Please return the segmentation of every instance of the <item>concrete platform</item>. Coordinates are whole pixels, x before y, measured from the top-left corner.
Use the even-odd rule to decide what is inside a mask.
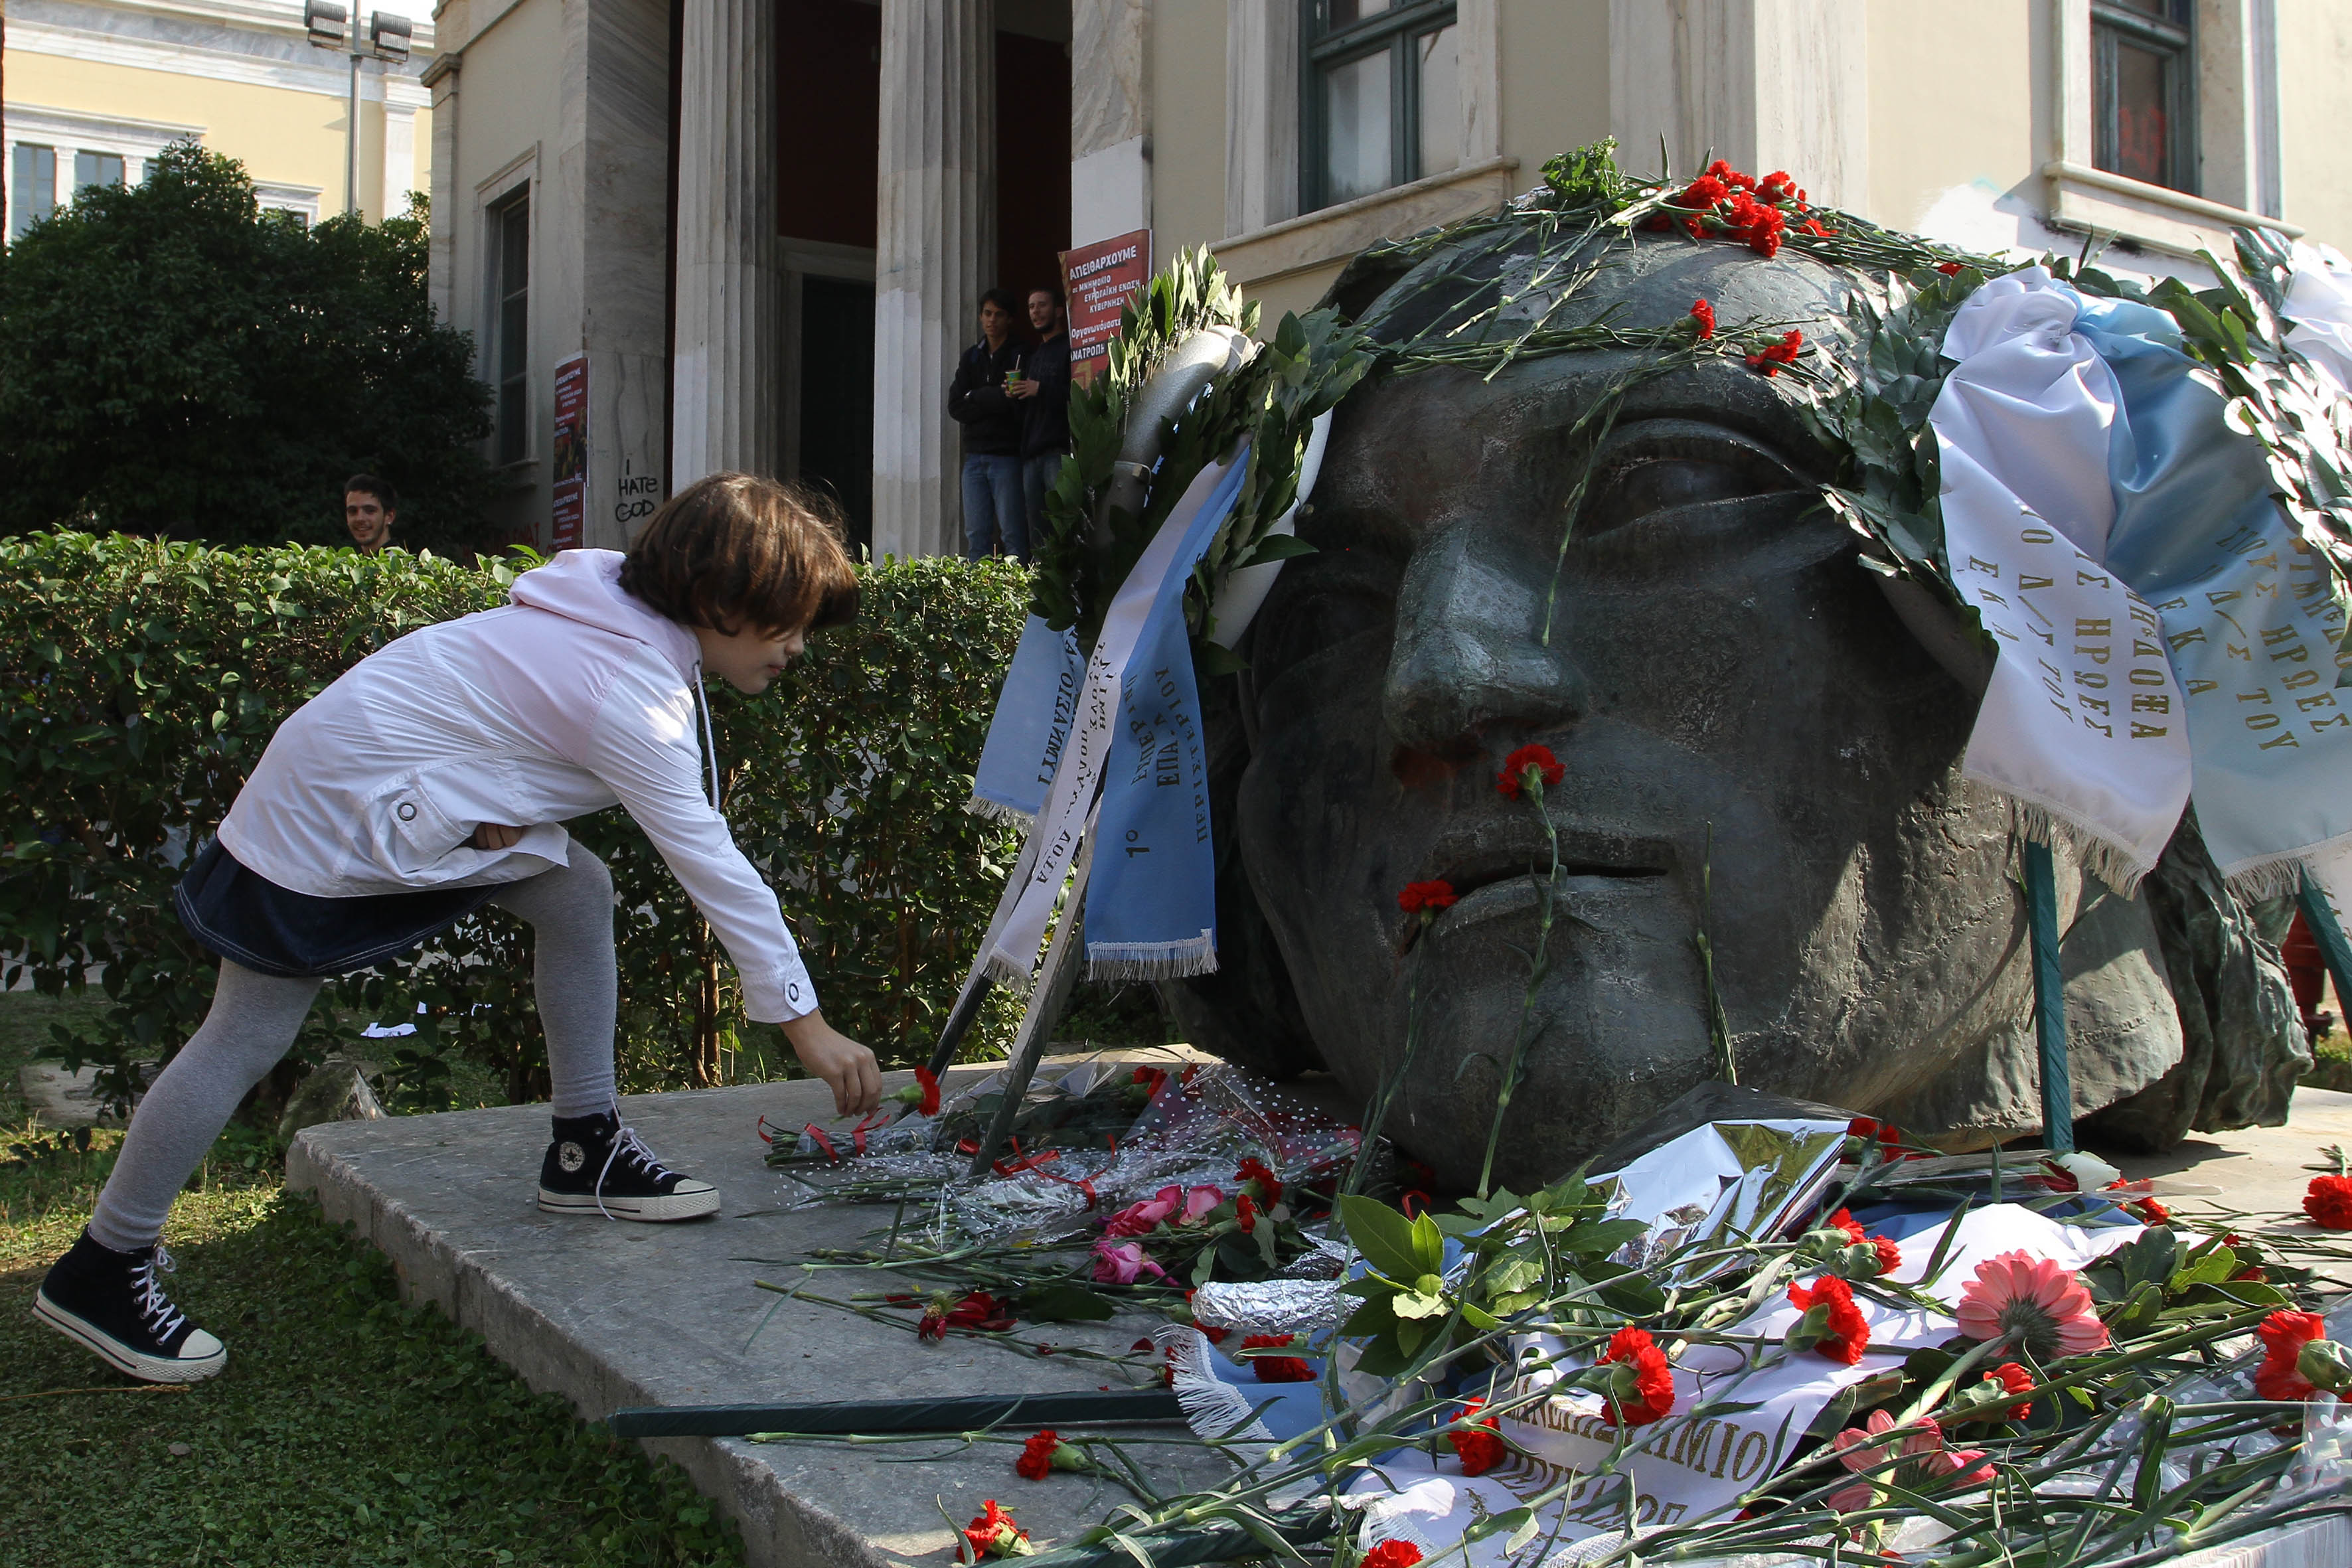
[[[719,1184],[726,1201],[718,1219],[676,1226],[638,1226],[541,1215],[534,1204],[537,1167],[548,1136],[544,1108],[520,1107],[310,1127],[289,1153],[289,1184],[319,1193],[330,1218],[348,1221],[392,1258],[410,1292],[433,1300],[537,1388],[562,1394],[592,1420],[625,1405],[894,1397],[904,1394],[1091,1389],[1122,1381],[1097,1363],[1024,1357],[970,1338],[933,1343],[832,1308],[788,1300],[760,1328],[779,1297],[752,1286],[754,1277],[789,1285],[801,1276],[792,1262],[813,1247],[856,1246],[889,1216],[879,1207],[841,1206],[778,1213],[790,1184],[764,1167],[754,1124],[827,1123],[831,1099],[821,1084],[803,1082],[631,1098],[624,1112],[667,1162]],[[1014,1510],[1041,1545],[1097,1521],[1128,1494],[1082,1477],[1058,1474],[1039,1484],[1016,1478],[1010,1446],[787,1444],[691,1438],[654,1441],[741,1524],[751,1563],[762,1568],[950,1563],[955,1539],[941,1510],[960,1526],[992,1497]],[[2199,1136],[2166,1157],[2116,1160],[2131,1176],[2178,1173],[2221,1186],[2232,1210],[2295,1213],[2320,1148],[2352,1142],[2352,1095],[2303,1090],[2289,1127]],[[2273,1542],[2200,1555],[2212,1568],[2338,1568],[2352,1562],[2352,1526],[2338,1519]],[[1158,1321],[1142,1315],[1103,1325],[1024,1326],[1030,1342],[1122,1352]],[[1213,1481],[1221,1466],[1198,1447],[1135,1449],[1164,1491]],[[811,1288],[835,1298],[884,1287],[878,1275],[838,1271]],[[1181,1435],[1163,1427],[1131,1429],[1137,1438]],[[2167,1200],[2193,1215],[2199,1199]]]
[[[410,1293],[434,1300],[537,1389],[562,1394],[591,1420],[627,1405],[877,1399],[929,1394],[1088,1390],[1126,1382],[1097,1362],[1026,1357],[968,1337],[932,1342],[833,1308],[798,1301],[780,1301],[753,1279],[791,1285],[802,1272],[790,1262],[813,1247],[857,1246],[891,1211],[853,1205],[776,1214],[790,1184],[764,1167],[755,1123],[830,1122],[831,1095],[821,1083],[801,1082],[627,1098],[623,1113],[667,1163],[719,1184],[725,1205],[715,1220],[647,1226],[544,1215],[535,1207],[537,1173],[549,1134],[544,1107],[518,1107],[310,1127],[289,1152],[288,1184],[318,1193],[330,1219],[348,1221],[392,1258]],[[1030,1483],[1013,1473],[1016,1447],[993,1444],[955,1453],[951,1441],[884,1446],[685,1438],[650,1441],[741,1523],[748,1556],[756,1568],[950,1563],[954,1540],[941,1510],[960,1526],[997,1498],[1043,1542],[1095,1523],[1129,1494],[1087,1477],[1064,1474]],[[1097,1325],[1022,1326],[1029,1342],[1121,1352],[1162,1320],[1142,1315]],[[1223,1468],[1204,1448],[1173,1445],[1129,1449],[1165,1492],[1212,1483]],[[877,1273],[836,1271],[811,1289],[835,1298],[888,1287]],[[1185,1437],[1181,1426],[1128,1428],[1135,1439]]]

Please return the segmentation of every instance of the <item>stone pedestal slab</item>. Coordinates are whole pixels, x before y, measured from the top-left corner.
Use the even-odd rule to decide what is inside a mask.
[[[806,1081],[626,1099],[623,1113],[666,1162],[719,1185],[725,1205],[716,1219],[660,1226],[541,1214],[535,1205],[537,1171],[550,1132],[544,1106],[528,1106],[311,1127],[298,1137],[287,1162],[289,1186],[317,1192],[331,1220],[346,1221],[394,1259],[410,1296],[432,1300],[536,1388],[562,1394],[592,1421],[626,1405],[874,1399],[922,1394],[1089,1389],[1125,1382],[1098,1362],[1023,1356],[969,1337],[926,1343],[903,1329],[755,1289],[755,1277],[790,1286],[802,1273],[790,1260],[817,1247],[853,1247],[892,1218],[888,1208],[838,1206],[780,1213],[792,1184],[763,1167],[757,1120],[792,1129],[832,1122],[830,1091]],[[941,1509],[960,1526],[997,1498],[1044,1543],[1098,1521],[1129,1494],[1073,1474],[1029,1483],[1013,1474],[1014,1446],[992,1444],[963,1450],[953,1441],[857,1447],[837,1440],[762,1445],[732,1438],[649,1441],[740,1522],[751,1563],[764,1568],[952,1562],[951,1537]],[[1122,1352],[1160,1320],[1130,1315],[1102,1325],[1021,1325],[1027,1342]],[[1223,1468],[1191,1444],[1132,1449],[1165,1491],[1211,1484]],[[809,1289],[835,1298],[894,1288],[874,1272],[824,1272]],[[1130,1438],[1184,1436],[1171,1426],[1129,1429]]]

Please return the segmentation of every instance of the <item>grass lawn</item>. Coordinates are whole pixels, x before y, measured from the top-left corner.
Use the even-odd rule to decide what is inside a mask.
[[[386,1260],[323,1223],[309,1199],[283,1191],[273,1149],[232,1129],[175,1209],[167,1243],[181,1266],[168,1284],[174,1300],[230,1344],[226,1371],[186,1392],[144,1392],[29,1318],[31,1300],[47,1264],[74,1240],[121,1137],[104,1129],[81,1141],[34,1129],[16,1091],[16,1073],[69,1004],[0,994],[0,1562],[12,1565],[150,1563],[189,1564],[738,1563],[735,1534],[673,1468],[601,1436],[555,1398],[535,1394],[434,1310],[403,1308]]]

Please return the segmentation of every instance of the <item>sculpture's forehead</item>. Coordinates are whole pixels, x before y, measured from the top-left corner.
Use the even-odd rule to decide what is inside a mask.
[[[1536,247],[1480,256],[1441,253],[1402,280],[1366,311],[1367,323],[1391,342],[1457,355],[1477,343],[1484,363],[1389,374],[1350,401],[1352,434],[1372,437],[1371,462],[1395,462],[1432,441],[1455,447],[1465,436],[1481,447],[1547,438],[1575,427],[1606,395],[1617,393],[1618,418],[1713,418],[1780,446],[1802,463],[1818,442],[1800,411],[1809,394],[1799,378],[1760,376],[1738,352],[1649,375],[1657,355],[1637,350],[1594,350],[1515,356],[1496,373],[1517,338],[1532,328],[1559,329],[1601,321],[1623,331],[1677,331],[1701,299],[1712,306],[1720,342],[1758,347],[1794,327],[1815,354],[1845,349],[1844,312],[1855,283],[1848,274],[1789,253],[1768,261],[1739,246],[1656,237],[1571,254]],[[1484,284],[1486,300],[1501,302],[1492,317],[1463,329],[1456,302]]]

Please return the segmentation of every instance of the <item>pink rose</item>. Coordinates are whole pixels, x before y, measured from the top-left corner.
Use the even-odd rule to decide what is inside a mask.
[[[1111,1237],[1123,1237],[1147,1234],[1178,1212],[1183,1201],[1183,1190],[1179,1186],[1171,1185],[1162,1189],[1150,1199],[1141,1200],[1116,1213],[1105,1224],[1105,1236]]]
[[[1216,1187],[1205,1185],[1192,1189],[1184,1195],[1181,1217],[1175,1223],[1191,1225],[1219,1206],[1225,1201],[1223,1194]]]
[[[1147,1256],[1139,1244],[1132,1242],[1117,1244],[1106,1238],[1095,1243],[1093,1278],[1098,1283],[1125,1285],[1136,1283],[1140,1279],[1159,1280],[1167,1278],[1164,1270]]]

